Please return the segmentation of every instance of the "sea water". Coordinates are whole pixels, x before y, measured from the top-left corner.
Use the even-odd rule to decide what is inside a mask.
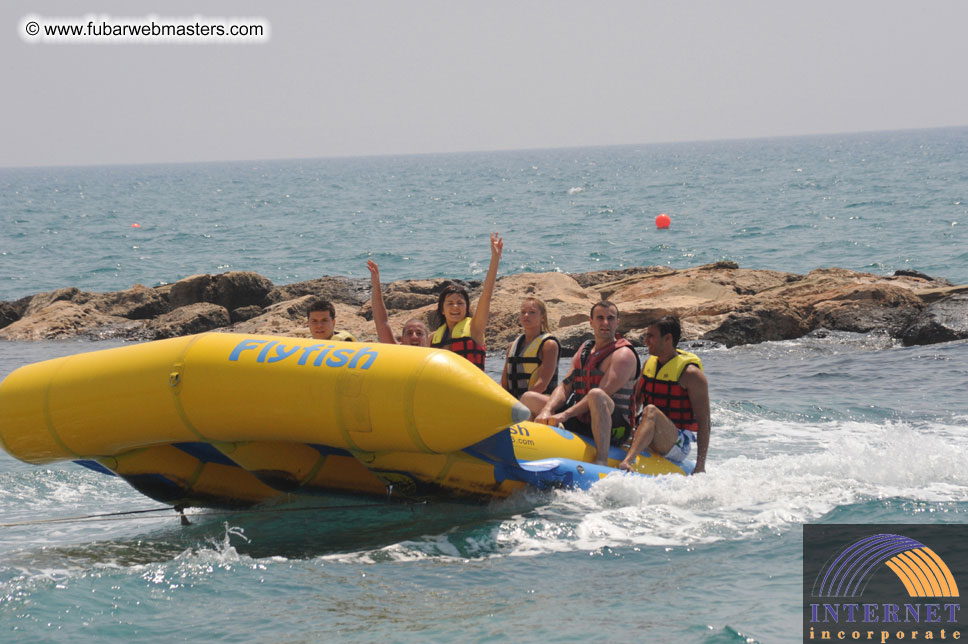
[[[280,284],[333,275],[367,277],[366,259],[376,259],[384,279],[484,276],[489,258],[488,232],[501,231],[506,241],[501,273],[557,270],[571,272],[653,265],[681,268],[723,260],[736,261],[741,267],[805,273],[816,268],[833,266],[882,274],[909,268],[966,284],[968,276],[968,127],[921,131],[762,140],[445,155],[170,165],[0,169],[0,301],[72,285],[90,291],[121,290],[137,283],[153,286],[195,274],[251,269]],[[653,220],[664,211],[673,221],[669,230],[657,230]]]
[[[968,395],[968,342],[904,348],[882,334],[825,333],[790,341],[738,347],[695,346],[709,377],[714,428],[706,475],[687,478],[609,477],[588,491],[533,492],[483,506],[393,504],[342,497],[306,500],[287,511],[200,512],[184,527],[170,511],[55,524],[38,521],[160,508],[121,481],[69,464],[27,465],[0,453],[0,638],[4,641],[222,641],[245,642],[585,641],[783,642],[801,639],[801,527],[804,522],[964,523],[968,517]],[[507,240],[501,274],[529,270],[579,271],[653,264],[684,267],[727,258],[745,267],[802,272],[833,265],[883,274],[906,268],[968,283],[965,241],[968,129],[753,141],[458,155],[192,165],[0,170],[0,299],[68,286],[98,291],[169,282],[194,273],[255,269],[279,284],[329,274],[364,276],[366,258],[377,257],[386,279],[432,276],[479,277],[488,260],[487,231],[500,230]],[[36,360],[115,346],[112,342],[0,343],[0,376]],[[658,232],[652,222],[658,212],[670,213],[673,228]],[[501,362],[496,350],[487,359],[495,378]]]

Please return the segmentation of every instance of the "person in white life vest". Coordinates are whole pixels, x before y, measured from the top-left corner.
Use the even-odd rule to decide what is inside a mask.
[[[594,440],[596,449],[595,464],[606,465],[610,444],[622,444],[634,426],[636,415],[634,389],[639,376],[639,358],[628,340],[617,338],[619,312],[615,304],[604,300],[593,304],[590,315],[590,324],[595,339],[587,341],[575,355],[568,374],[550,395],[529,391],[522,395],[521,402],[531,409],[535,421],[554,426],[561,425],[570,431],[588,436]]]
[[[403,325],[402,334],[399,338],[395,337],[389,323],[389,319],[382,292],[378,265],[373,260],[367,260],[367,266],[371,274],[371,303],[374,323],[381,343],[429,347],[430,343],[430,334],[427,325],[421,320],[417,318],[408,319]]]
[[[524,332],[515,339],[508,348],[504,367],[501,378],[501,385],[518,399],[528,390],[549,395],[558,384],[557,374],[560,345],[557,339],[550,334],[546,304],[536,297],[528,297],[523,300],[520,311],[520,323]]]
[[[679,320],[672,316],[666,316],[650,324],[646,331],[645,340],[650,356],[643,368],[641,386],[641,399],[644,404],[642,419],[636,430],[626,456],[619,465],[620,469],[631,470],[636,456],[645,448],[676,462],[684,461],[690,453],[692,442],[697,444],[696,464],[692,474],[704,472],[710,434],[710,405],[707,380],[702,368],[702,363],[696,355],[676,348],[682,333]]]
[[[356,342],[355,338],[346,331],[335,331],[335,306],[328,300],[321,298],[315,298],[308,304],[307,312],[308,324],[311,336],[315,339],[320,340],[345,341]]]

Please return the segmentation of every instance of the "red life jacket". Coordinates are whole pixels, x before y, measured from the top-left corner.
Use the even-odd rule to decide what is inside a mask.
[[[617,410],[623,410],[623,415],[629,423],[627,427],[633,427],[637,416],[636,407],[635,386],[637,382],[640,363],[638,356],[630,342],[621,337],[598,351],[593,352],[594,340],[586,341],[575,356],[572,363],[573,371],[570,377],[573,387],[571,405],[578,403],[592,388],[599,387],[605,373],[598,367],[609,355],[622,348],[626,347],[634,353],[636,360],[635,375],[611,396]],[[578,418],[583,422],[590,422],[590,413]]]
[[[456,353],[467,359],[483,371],[485,367],[485,346],[477,344],[470,334],[471,317],[466,317],[455,325],[452,333],[450,333],[446,323],[440,326],[435,332],[431,341],[431,347],[447,349]]]
[[[701,360],[694,354],[677,349],[677,355],[661,366],[656,356],[650,356],[643,367],[641,388],[644,405],[651,404],[658,408],[677,428],[697,432],[698,426],[687,391],[677,383],[688,365],[693,364],[702,370]]]

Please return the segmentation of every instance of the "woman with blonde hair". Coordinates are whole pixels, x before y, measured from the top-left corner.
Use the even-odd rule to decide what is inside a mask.
[[[508,347],[505,364],[501,380],[502,386],[517,398],[527,391],[549,394],[558,384],[557,374],[560,351],[560,342],[550,334],[546,304],[537,297],[528,297],[521,302],[520,323],[524,332]]]

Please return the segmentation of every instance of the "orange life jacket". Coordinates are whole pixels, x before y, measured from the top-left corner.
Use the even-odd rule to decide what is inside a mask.
[[[572,365],[572,394],[571,405],[576,404],[593,388],[599,387],[605,373],[599,367],[606,357],[618,350],[626,347],[634,353],[636,360],[635,376],[611,395],[617,410],[622,410],[629,427],[633,427],[637,416],[637,409],[635,391],[640,364],[639,358],[630,342],[621,337],[598,351],[593,352],[594,340],[587,340],[575,355]],[[590,422],[590,413],[578,418],[583,422]]]

